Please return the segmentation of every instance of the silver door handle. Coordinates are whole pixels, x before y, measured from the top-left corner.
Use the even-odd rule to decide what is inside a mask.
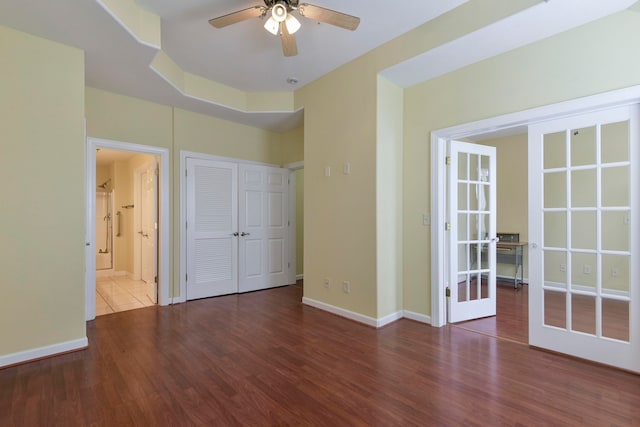
[[[243,232],[239,235],[242,236],[247,236],[251,234],[247,232],[248,233]]]
[[[237,237],[238,235],[239,237],[239,233],[238,232],[234,232],[233,234],[232,232],[232,235]]]

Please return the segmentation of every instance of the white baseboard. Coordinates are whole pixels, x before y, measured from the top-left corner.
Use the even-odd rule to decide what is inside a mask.
[[[422,323],[428,324],[431,325],[431,317],[426,315],[413,312],[404,309],[403,313],[403,317],[412,320]]]
[[[370,326],[377,327],[377,319],[354,312],[338,307],[305,297],[303,297],[302,302],[307,305],[329,312],[333,314],[353,320],[357,322],[365,324]]]
[[[177,296],[179,297],[174,297],[171,302],[171,304],[185,303],[186,301],[186,296]]]
[[[376,323],[376,327],[379,328],[394,322],[403,318],[403,311],[401,310],[396,312],[378,319],[377,319]]]
[[[426,324],[431,324],[431,320],[430,316],[420,314],[401,310],[378,319],[357,313],[338,307],[305,297],[302,298],[302,303],[320,309],[345,318],[377,328],[379,328],[394,322],[403,318],[414,320]]]
[[[304,279],[304,274],[298,274],[300,275],[296,275],[296,280],[300,280]]]
[[[79,350],[88,347],[88,338],[84,338],[55,344],[24,351],[6,355],[0,357],[0,367],[4,367],[40,359],[76,350]]]

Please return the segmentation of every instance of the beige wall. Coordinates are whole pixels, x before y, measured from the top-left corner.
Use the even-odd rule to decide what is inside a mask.
[[[172,220],[170,249],[171,263],[170,270],[172,296],[179,296],[180,273],[179,268],[180,256],[179,251],[180,233],[179,222],[180,208],[179,204],[180,196],[180,150],[189,151],[278,165],[301,160],[302,129],[283,134],[263,130],[172,107],[157,104],[93,88],[86,88],[87,132],[88,136],[124,142],[168,148],[170,152],[171,175],[171,190],[170,201]],[[127,164],[121,164],[122,173],[129,173]],[[133,268],[129,264],[118,263],[118,268]],[[122,255],[132,260],[126,248]],[[128,192],[121,196],[127,198]]]
[[[526,133],[507,137],[479,142],[481,144],[495,147],[497,160],[497,233],[520,233],[520,241],[528,242],[528,136]],[[497,275],[502,277],[513,278],[516,266],[508,264],[497,264]],[[524,277],[528,279],[528,264],[527,260],[528,252],[525,247],[524,252]]]
[[[637,41],[640,37],[640,14],[633,12],[623,12],[595,22],[479,63],[405,90],[404,185],[405,189],[404,216],[404,252],[412,257],[405,256],[405,309],[430,315],[430,264],[421,260],[430,260],[430,237],[413,214],[421,208],[429,205],[430,161],[428,140],[430,132],[447,127],[517,111],[640,84],[640,57],[629,53],[637,51]]]
[[[0,193],[3,199],[2,220],[0,224],[0,269],[2,273],[0,307],[0,357],[6,355],[36,348],[85,338],[84,299],[84,148],[83,127],[84,105],[84,56],[82,51],[0,26],[0,57],[3,63],[0,78],[0,145]]]
[[[413,136],[413,130],[407,127],[429,123],[422,117],[404,117],[403,161],[421,162],[420,168],[404,172],[402,180],[403,233],[396,239],[390,237],[378,242],[377,186],[378,150],[378,110],[395,108],[395,97],[378,97],[378,73],[387,67],[466,34],[535,4],[539,0],[516,0],[507,2],[495,0],[473,0],[460,7],[360,57],[297,91],[295,101],[297,107],[304,107],[305,205],[305,297],[327,304],[375,318],[384,316],[398,305],[394,299],[401,295],[405,305],[419,313],[428,313],[429,301],[428,288],[429,236],[427,227],[422,226],[422,213],[428,212],[427,188],[406,187],[407,180],[423,183],[428,182],[428,131],[419,134],[420,143],[405,151],[407,138]],[[392,242],[400,242],[404,264],[400,272],[391,270],[393,262],[378,270],[379,253],[392,253]],[[430,107],[419,111],[423,116],[443,107],[434,102]],[[351,282],[351,294],[343,294],[341,284],[344,279]],[[342,175],[344,162],[351,162],[351,175]],[[332,167],[332,175],[326,178],[324,171],[327,166]],[[330,278],[332,285],[328,290],[323,284],[325,278]],[[377,301],[380,284],[385,292],[379,296],[385,301]],[[411,238],[409,246],[401,242],[408,234]],[[401,285],[408,282],[417,285],[410,287]],[[411,104],[404,98],[405,109]],[[392,277],[393,283],[388,282],[386,277]],[[387,274],[383,282],[381,274]],[[454,86],[446,89],[456,91]]]

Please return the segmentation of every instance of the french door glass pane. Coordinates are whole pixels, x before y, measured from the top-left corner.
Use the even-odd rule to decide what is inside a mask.
[[[605,294],[609,293],[624,296],[628,296],[629,291],[630,269],[630,256],[618,255],[602,254],[602,269],[601,280],[603,293]]]
[[[596,127],[594,126],[580,129],[575,129],[571,131],[571,165],[576,166],[591,165],[596,163]]]
[[[459,183],[458,186],[458,209],[461,210],[467,210],[467,206],[468,194],[467,196],[468,188],[468,184],[466,183]]]
[[[629,302],[625,301],[610,299],[602,299],[602,336],[627,342],[629,342],[629,327],[630,323],[629,318]]]
[[[468,168],[467,157],[468,159],[467,153],[458,153],[458,179],[463,180],[468,180]]]
[[[610,251],[630,251],[630,246],[629,211],[602,211],[602,249]]]
[[[564,248],[566,247],[567,227],[566,212],[551,211],[551,212],[544,212],[544,241],[546,247]]]
[[[625,162],[629,161],[629,121],[623,121],[625,122],[620,122],[602,125],[601,134],[601,158],[603,163]]]
[[[586,170],[574,170],[571,175],[571,207],[596,207],[596,179],[597,173],[596,169],[588,169]]]
[[[602,173],[602,204],[606,207],[622,207],[629,206],[629,167],[625,166],[623,167],[619,167],[603,168]]]
[[[544,208],[563,208],[567,206],[566,203],[567,199],[566,194],[566,172],[544,173]]]
[[[544,251],[544,285],[562,289],[566,289],[567,285],[567,256],[565,251]]]
[[[597,232],[596,225],[596,211],[577,211],[572,213],[571,219],[572,227],[572,249],[588,249],[593,250],[597,249],[597,240],[596,236]]]
[[[572,330],[574,331],[586,333],[594,335],[596,334],[596,297],[594,296],[572,294],[571,310],[572,314]]]
[[[566,132],[559,132],[556,133],[544,135],[544,169],[563,168],[567,166],[566,157]]]
[[[577,287],[578,289],[589,288],[595,289],[598,276],[596,262],[596,254],[589,253],[571,252],[571,269],[572,287]]]
[[[546,290],[544,292],[544,324],[550,326],[566,329],[566,293]]]

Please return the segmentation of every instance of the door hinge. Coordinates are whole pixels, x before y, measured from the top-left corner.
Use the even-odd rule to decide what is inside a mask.
[[[451,296],[451,292],[449,287],[447,287],[445,291],[445,293],[446,297],[450,297]]]
[[[188,176],[188,169],[185,169],[185,177]]]
[[[292,267],[291,266],[290,262],[288,262],[288,268]]]
[[[445,229],[446,231],[450,231],[451,229],[451,224],[450,222],[446,222],[445,225]]]
[[[188,229],[188,222],[185,222],[185,230]]]
[[[188,274],[185,274],[185,282],[188,281]]]
[[[290,220],[288,220],[288,226],[292,225],[290,224]]]
[[[156,283],[157,285],[158,281],[158,276],[156,276],[158,275],[154,276],[154,283]]]
[[[446,156],[445,163],[447,165],[451,165],[451,161],[452,162],[451,156]]]
[[[154,173],[155,171],[155,175],[158,176],[159,176],[159,169],[160,168],[156,167]]]

